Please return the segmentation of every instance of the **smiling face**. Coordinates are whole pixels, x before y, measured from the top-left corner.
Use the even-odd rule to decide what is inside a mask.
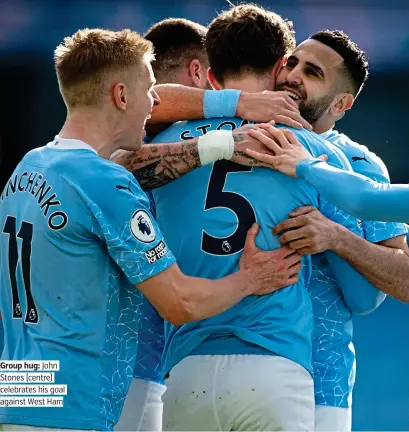
[[[336,97],[340,90],[339,86],[341,69],[344,62],[342,57],[331,48],[318,41],[309,39],[299,45],[285,63],[277,78],[276,86],[276,90],[286,91],[297,103],[299,107],[301,115],[308,121],[313,124],[328,113],[333,103],[336,103]]]

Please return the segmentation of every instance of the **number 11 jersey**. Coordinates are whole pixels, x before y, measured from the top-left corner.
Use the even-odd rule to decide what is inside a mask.
[[[149,211],[149,201],[132,175],[122,167],[102,158],[85,142],[57,138],[54,142],[27,153],[14,172],[0,197],[0,303],[5,335],[5,345],[1,360],[59,361],[59,370],[47,370],[54,374],[55,384],[66,385],[67,394],[52,393],[51,381],[41,381],[40,391],[13,392],[8,398],[0,397],[0,424],[17,424],[64,429],[111,430],[119,418],[132,376],[137,352],[141,297],[135,285],[166,269],[174,262]],[[63,405],[58,405],[54,395],[63,397]],[[29,383],[22,381],[17,387],[24,390]],[[25,400],[12,396],[26,396]]]

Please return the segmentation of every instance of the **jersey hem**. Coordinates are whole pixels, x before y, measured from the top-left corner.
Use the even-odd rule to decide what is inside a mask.
[[[400,229],[396,229],[396,231],[391,234],[379,235],[381,236],[377,237],[374,239],[373,240],[366,237],[364,237],[366,240],[374,244],[375,244],[391,239],[398,237],[403,235],[404,237],[407,233],[407,229],[406,231],[404,228],[398,228]]]
[[[230,338],[234,340],[234,349],[230,344],[228,348],[226,346],[226,338],[224,337],[208,339],[197,344],[184,352],[182,356],[169,355],[169,350],[166,354],[163,366],[163,372],[165,377],[170,373],[171,369],[179,363],[185,358],[192,355],[224,355],[249,354],[279,356],[295,362],[302,367],[313,377],[313,366],[307,361],[301,361],[294,355],[288,353],[284,353],[283,350],[264,347],[259,342],[246,340],[245,338],[235,335]],[[201,344],[206,345],[205,349],[201,349]],[[249,346],[253,346],[255,347],[250,349]]]
[[[162,266],[164,267],[157,267],[150,273],[141,277],[137,277],[129,278],[127,274],[127,273],[124,272],[130,283],[136,285],[144,282],[168,269],[171,266],[177,262],[176,259],[170,250],[168,250],[168,253],[162,258],[160,259],[167,259],[168,261],[167,263]]]
[[[349,408],[353,405],[347,402],[343,402],[341,403],[332,397],[330,398],[322,398],[322,399],[316,395],[315,396],[315,405],[318,406],[325,406],[337,408]]]
[[[158,377],[152,378],[145,377],[136,375],[133,375],[133,379],[144,380],[142,381],[152,382],[163,385],[165,385],[164,379]]]

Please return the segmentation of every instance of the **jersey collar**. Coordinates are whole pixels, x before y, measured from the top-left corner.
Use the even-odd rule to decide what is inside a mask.
[[[329,129],[329,130],[320,134],[321,137],[325,139],[326,139],[332,134],[333,130],[334,129]]]
[[[96,150],[86,143],[80,140],[75,139],[71,139],[61,138],[57,135],[53,141],[47,144],[47,147],[59,150],[67,150],[82,149],[86,149],[92,151],[97,154]]]

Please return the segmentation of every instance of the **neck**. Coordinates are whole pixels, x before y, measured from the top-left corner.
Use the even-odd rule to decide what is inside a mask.
[[[178,80],[174,72],[166,74],[163,74],[159,72],[155,72],[156,85],[171,84],[178,84],[182,85]]]
[[[60,138],[67,138],[80,140],[91,146],[102,158],[109,159],[113,152],[119,148],[119,140],[114,131],[111,117],[101,110],[88,108],[77,108],[68,113],[66,120],[59,134]]]
[[[273,80],[270,73],[269,73],[264,76],[259,76],[251,74],[242,76],[238,78],[231,78],[225,79],[223,87],[227,88],[240,90],[248,92],[261,92],[265,90],[274,90]]]
[[[173,71],[167,74],[162,74],[158,73],[157,75],[155,72],[156,81],[156,85],[169,84],[174,84],[181,85],[189,87],[196,87],[195,83],[194,83],[189,74],[187,68],[181,68],[176,71]]]
[[[329,118],[325,118],[325,115],[324,117],[320,119],[316,122],[313,125],[313,131],[319,134],[326,132],[331,129],[335,127],[335,122],[333,119]]]

